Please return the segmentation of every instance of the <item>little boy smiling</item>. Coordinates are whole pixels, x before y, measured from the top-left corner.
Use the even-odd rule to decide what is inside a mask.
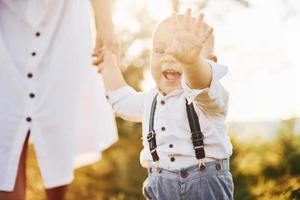
[[[229,170],[229,158],[232,152],[232,146],[228,136],[225,122],[228,106],[228,94],[219,81],[228,72],[226,67],[207,60],[212,55],[213,47],[213,29],[204,22],[202,13],[196,19],[191,16],[191,9],[187,9],[185,16],[175,15],[160,22],[153,35],[153,49],[151,53],[151,70],[152,76],[156,83],[156,88],[146,92],[137,92],[127,85],[118,66],[118,59],[108,47],[103,51],[104,61],[99,67],[101,71],[107,92],[108,100],[119,117],[132,121],[142,122],[143,130],[143,149],[140,157],[141,165],[149,170],[149,176],[144,184],[143,190],[147,199],[207,199],[211,200],[218,199],[233,199],[233,183],[231,174]]]

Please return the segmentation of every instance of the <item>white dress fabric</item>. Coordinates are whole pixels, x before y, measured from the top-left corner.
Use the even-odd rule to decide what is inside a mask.
[[[89,1],[83,0],[0,0],[0,90],[1,94],[0,101],[0,191],[12,191],[14,188],[20,155],[24,141],[29,129],[32,138],[45,187],[50,188],[70,183],[73,178],[73,167],[78,167],[98,160],[101,152],[117,140],[117,135],[114,117],[110,105],[106,102],[102,80],[91,65],[91,53],[93,49],[92,35],[90,21],[90,8]]]
[[[232,145],[229,137],[227,133],[227,127],[225,122],[228,108],[228,103],[229,95],[225,88],[224,88],[219,80],[227,74],[227,67],[213,62],[209,62],[212,68],[212,81],[209,88],[201,89],[191,89],[186,83],[185,78],[182,79],[182,89],[176,90],[165,96],[162,95],[157,88],[144,92],[136,92],[133,88],[126,86],[114,91],[107,92],[108,100],[112,105],[117,115],[127,120],[141,122],[143,127],[143,150],[141,151],[140,158],[141,165],[146,168],[152,165],[152,159],[147,138],[149,131],[149,124],[152,101],[157,94],[157,103],[154,120],[154,129],[156,134],[157,152],[160,158],[159,161],[160,167],[171,170],[178,170],[198,164],[193,147],[188,119],[186,109],[186,100],[190,103],[194,103],[203,135],[205,155],[205,162],[225,159],[230,157],[232,153]]]

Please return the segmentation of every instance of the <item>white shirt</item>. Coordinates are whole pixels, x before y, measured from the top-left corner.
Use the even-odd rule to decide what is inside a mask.
[[[189,103],[194,103],[196,111],[204,138],[204,148],[206,156],[205,161],[210,161],[213,159],[223,159],[228,158],[232,153],[232,146],[228,136],[225,121],[228,105],[228,94],[219,81],[227,72],[227,67],[211,62],[213,75],[210,87],[202,90],[194,89],[189,88],[185,81],[182,81],[182,89],[174,91],[164,97],[157,89],[153,89],[147,92],[140,92],[138,93],[128,86],[107,93],[107,98],[112,105],[116,113],[121,117],[128,120],[138,122],[142,122],[143,130],[143,144],[144,148],[141,153],[140,160],[143,167],[148,167],[152,162],[152,158],[149,149],[149,145],[147,139],[147,135],[149,131],[149,125],[150,113],[152,102],[156,94],[158,94],[154,122],[154,129],[156,133],[157,148],[157,152],[160,158],[159,163],[162,168],[173,170],[185,168],[194,165],[198,164],[193,147],[189,125],[186,110],[186,98]]]
[[[100,152],[112,144],[117,138],[114,120],[110,105],[106,102],[102,80],[91,66],[91,54],[93,46],[90,22],[89,1],[83,0],[0,0],[0,88],[0,187],[0,191],[13,191],[21,150],[28,131],[30,130],[45,187],[49,188],[70,183],[73,178],[73,168],[95,161],[99,158]]]

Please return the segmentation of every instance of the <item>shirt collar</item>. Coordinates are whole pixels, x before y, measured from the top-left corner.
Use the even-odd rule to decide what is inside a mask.
[[[184,91],[183,89],[179,89],[175,90],[170,93],[166,95],[164,95],[164,94],[157,86],[156,89],[158,93],[158,99],[162,100],[163,99],[167,99],[172,97],[181,95]]]

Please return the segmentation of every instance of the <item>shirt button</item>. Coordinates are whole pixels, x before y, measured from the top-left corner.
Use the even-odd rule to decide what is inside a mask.
[[[171,162],[174,162],[175,160],[174,156],[173,158],[172,156],[170,159]]]
[[[163,99],[161,102],[161,105],[165,105],[165,101]]]
[[[167,129],[165,127],[161,127],[161,130],[164,131]]]
[[[32,118],[31,117],[27,117],[26,120],[27,122],[31,122],[32,120]]]
[[[32,73],[28,73],[27,76],[28,78],[32,78],[33,76],[33,74]]]
[[[35,36],[36,34],[36,37],[38,37],[42,34],[40,32],[36,32]]]
[[[35,94],[34,93],[30,93],[29,96],[30,98],[34,98],[35,96]]]
[[[31,56],[32,54],[32,56],[36,56],[36,52],[32,52]]]
[[[173,144],[169,144],[169,148],[173,148]]]

